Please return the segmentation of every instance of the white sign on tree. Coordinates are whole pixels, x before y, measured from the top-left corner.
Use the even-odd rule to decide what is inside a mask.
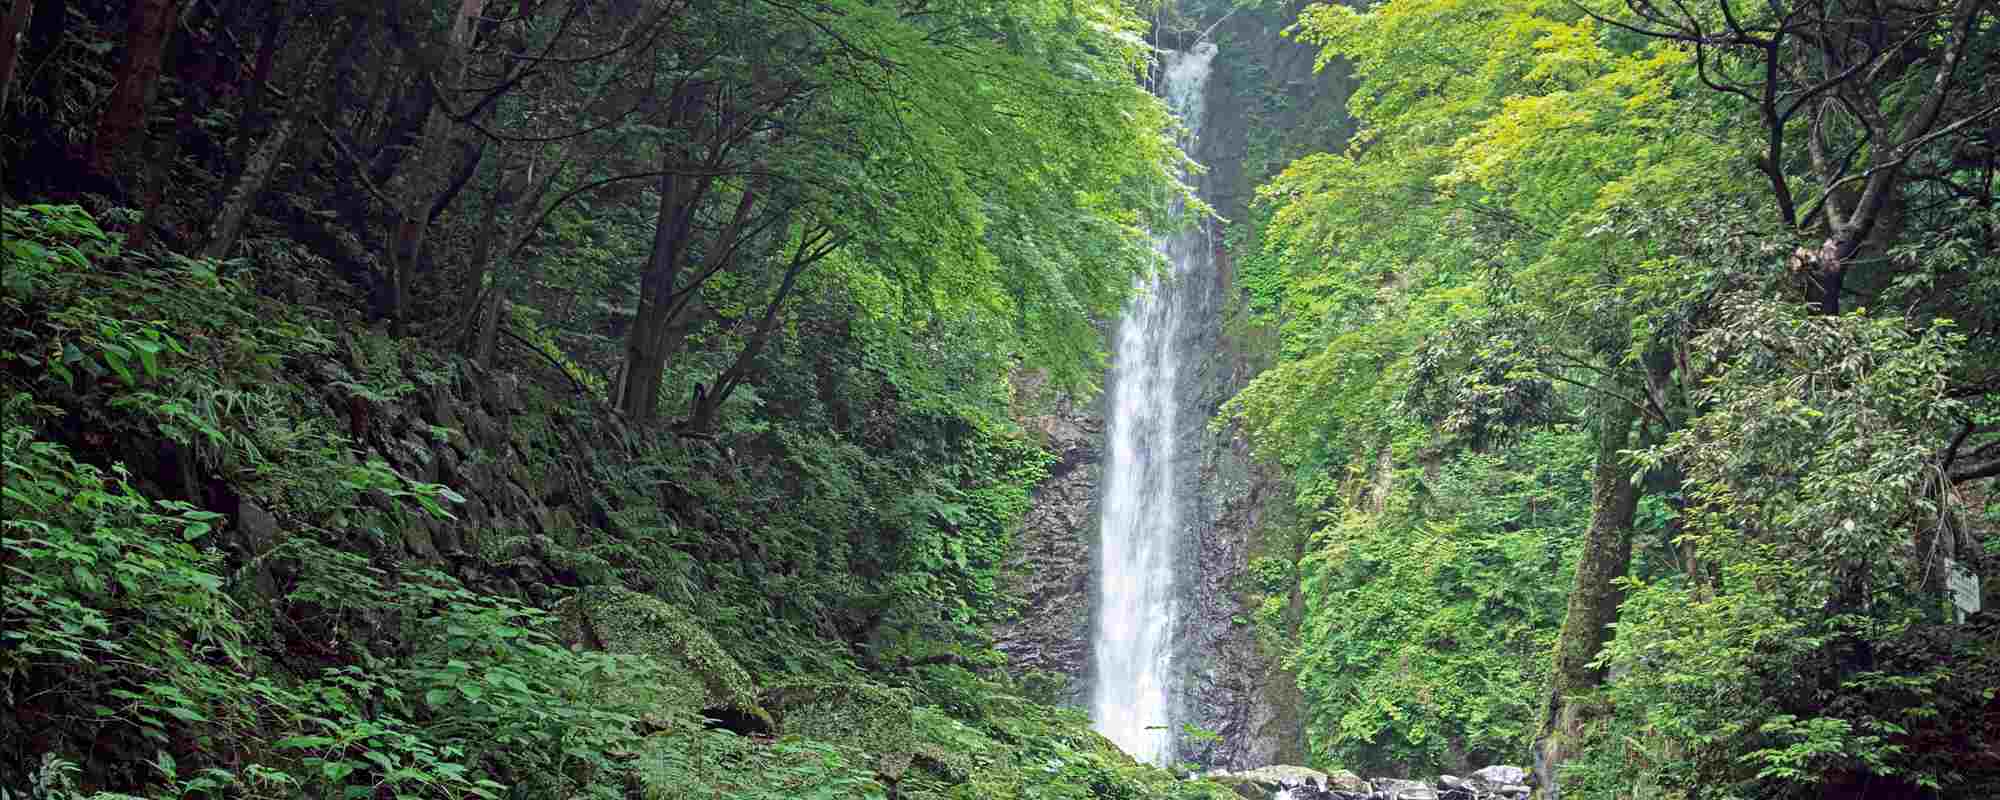
[[[1945,559],[1947,591],[1958,612],[1959,621],[1963,621],[1966,615],[1979,612],[1981,606],[1981,591],[1978,576],[1960,566],[1956,560]]]

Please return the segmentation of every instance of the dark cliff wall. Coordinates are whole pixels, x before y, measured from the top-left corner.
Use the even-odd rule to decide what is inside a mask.
[[[1231,769],[1305,761],[1300,693],[1281,660],[1296,628],[1300,605],[1293,576],[1303,535],[1291,505],[1292,487],[1279,471],[1255,461],[1235,424],[1212,424],[1220,407],[1268,365],[1275,344],[1253,318],[1236,281],[1236,262],[1257,252],[1262,218],[1252,204],[1256,187],[1300,154],[1341,148],[1353,129],[1344,109],[1353,84],[1343,69],[1313,72],[1315,49],[1286,39],[1281,31],[1297,17],[1298,4],[1260,11],[1221,9],[1197,15],[1195,26],[1220,46],[1196,159],[1208,167],[1200,189],[1222,219],[1210,223],[1217,253],[1210,317],[1216,341],[1205,353],[1185,406],[1199,420],[1200,461],[1196,468],[1197,510],[1192,551],[1199,554],[1197,578],[1186,585],[1187,664],[1181,705],[1188,721],[1219,736],[1210,742],[1182,742],[1183,759]]]
[[[1105,430],[1098,403],[1076,405],[1067,398],[1041,399],[1039,375],[1017,375],[1016,386],[1027,407],[1019,415],[1023,424],[1059,459],[1037,489],[1002,575],[1010,592],[1025,601],[1017,616],[993,626],[997,648],[1007,655],[1017,674],[1042,673],[1045,702],[1086,706],[1085,679],[1089,666],[1093,597],[1092,577],[1098,517],[1097,495]]]

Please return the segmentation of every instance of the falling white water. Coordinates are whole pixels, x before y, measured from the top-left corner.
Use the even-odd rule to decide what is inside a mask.
[[[1098,730],[1140,761],[1164,764],[1173,756],[1171,726],[1172,659],[1171,643],[1176,613],[1175,554],[1180,525],[1175,470],[1178,386],[1183,355],[1176,346],[1183,321],[1187,278],[1210,268],[1211,248],[1203,232],[1187,231],[1161,237],[1156,244],[1172,265],[1171,274],[1142,277],[1138,292],[1119,325],[1109,391],[1108,426],[1097,571],[1099,586],[1095,623],[1092,717]],[[1201,122],[1203,92],[1217,46],[1203,42],[1187,53],[1168,53],[1160,90],[1188,130],[1190,150]]]

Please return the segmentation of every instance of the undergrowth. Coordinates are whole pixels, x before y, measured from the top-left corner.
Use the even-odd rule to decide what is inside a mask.
[[[749,419],[712,447],[641,436],[589,455],[595,519],[556,535],[488,536],[473,572],[405,554],[395,532],[429,520],[454,525],[465,496],[392,467],[327,410],[330,396],[381,409],[455,384],[455,363],[308,307],[262,296],[256,258],[221,263],[158,252],[132,253],[73,205],[8,208],[0,302],[0,459],[5,468],[0,684],[0,798],[623,798],[1221,798],[1220,789],[1135,763],[1091,731],[1082,715],[1022,700],[978,632],[987,615],[1006,605],[992,579],[1047,454],[978,408],[933,403],[880,384],[873,415],[790,408],[807,425]],[[680,635],[707,641],[705,661],[581,638],[551,606],[594,586],[636,597],[698,623]],[[748,677],[729,704],[782,703],[801,678],[828,686],[815,710],[776,714],[778,726],[718,727],[722,709],[675,694],[692,670],[702,682],[731,671]],[[530,598],[466,578],[541,562],[563,576]],[[559,424],[531,414],[515,449],[545,459],[576,457]],[[883,667],[946,651],[972,666]],[[258,532],[242,518],[254,505],[276,528]],[[465,433],[432,425],[439,448]],[[844,430],[809,424],[840,416]]]

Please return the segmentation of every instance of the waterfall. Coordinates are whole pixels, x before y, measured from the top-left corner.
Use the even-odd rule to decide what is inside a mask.
[[[1156,245],[1172,266],[1167,274],[1142,276],[1135,296],[1118,326],[1107,401],[1107,426],[1097,567],[1098,589],[1094,624],[1092,716],[1096,729],[1139,760],[1163,765],[1173,757],[1174,632],[1176,624],[1176,563],[1183,505],[1176,467],[1183,348],[1177,346],[1189,321],[1185,309],[1189,287],[1213,277],[1211,245],[1201,226],[1158,237]],[[1189,52],[1167,54],[1159,90],[1186,127],[1190,152],[1202,120],[1202,98],[1217,46],[1202,42]]]

